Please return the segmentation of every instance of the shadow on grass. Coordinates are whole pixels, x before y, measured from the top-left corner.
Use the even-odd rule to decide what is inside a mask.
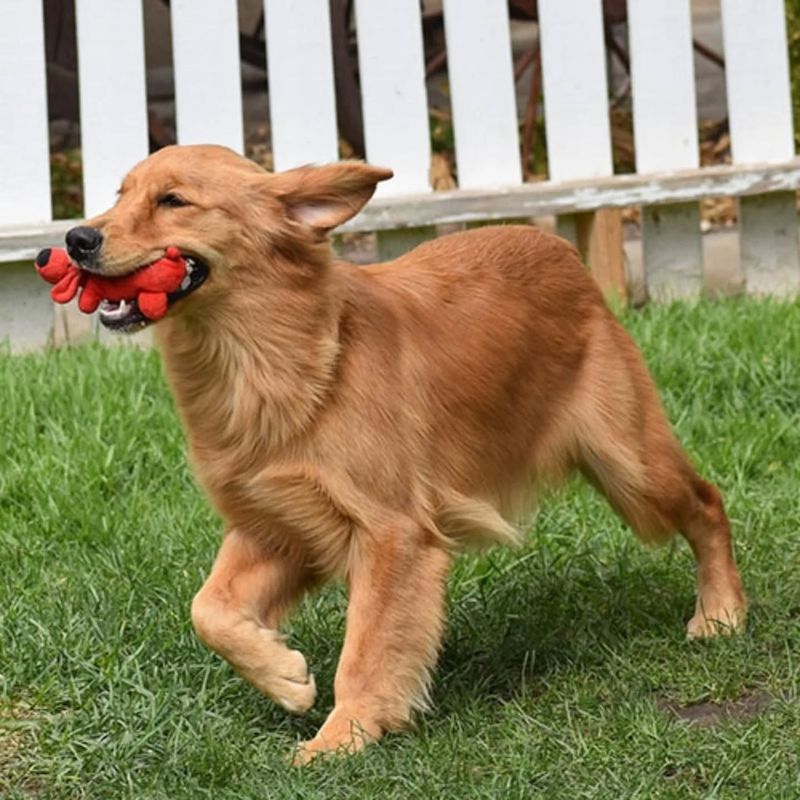
[[[619,661],[657,658],[653,651],[673,648],[684,641],[685,624],[694,607],[692,559],[675,547],[646,551],[627,532],[621,539],[626,543],[611,554],[605,545],[601,561],[593,547],[583,553],[567,545],[535,549],[524,554],[500,551],[457,565],[449,593],[447,634],[433,680],[433,712],[429,719],[461,715],[466,704],[488,700],[501,702],[539,695],[559,674],[572,673],[576,679],[589,673],[610,676],[619,668]],[[312,737],[333,705],[333,681],[343,639],[346,596],[341,587],[330,588],[307,601],[295,624],[296,644],[307,654],[316,677],[318,692],[316,705],[303,717],[291,717],[242,683],[226,698],[234,706],[251,705],[250,723],[300,739]]]
[[[605,673],[614,669],[614,661],[634,648],[650,649],[683,641],[686,621],[694,606],[691,565],[675,559],[648,560],[649,553],[643,553],[636,563],[613,563],[601,570],[590,564],[557,572],[535,568],[523,563],[521,570],[513,570],[506,580],[494,580],[488,595],[480,598],[480,591],[452,597],[450,622],[435,681],[434,698],[441,713],[455,713],[466,697],[508,700],[524,694],[536,696],[552,675],[568,670],[578,674],[590,671]]]

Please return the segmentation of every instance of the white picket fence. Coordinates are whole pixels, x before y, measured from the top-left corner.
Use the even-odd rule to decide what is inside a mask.
[[[699,168],[689,0],[628,0],[637,174],[613,176],[601,0],[538,0],[550,180],[531,184],[522,183],[507,0],[443,0],[459,186],[455,191],[433,193],[429,188],[430,140],[419,0],[355,0],[366,153],[370,162],[394,168],[396,178],[381,185],[377,197],[345,230],[381,232],[384,254],[404,247],[440,223],[465,223],[558,214],[560,231],[573,236],[595,209],[642,205],[645,275],[652,297],[696,296],[702,287],[702,252],[698,200],[711,195],[740,197],[740,257],[749,290],[762,294],[800,290],[795,191],[800,187],[800,164],[795,161],[783,0],[721,0],[733,165]],[[26,262],[40,247],[59,242],[71,223],[52,219],[48,164],[48,138],[42,5],[34,0],[3,0],[0,43],[0,253],[0,273],[0,336],[21,347],[46,339],[53,325],[53,310]],[[112,204],[120,177],[148,151],[142,0],[76,0],[85,213],[89,216]],[[270,119],[276,169],[338,159],[337,131],[328,0],[265,0]],[[237,8],[236,0],[172,0],[171,7],[178,140],[182,143],[215,142],[243,151],[243,130]]]

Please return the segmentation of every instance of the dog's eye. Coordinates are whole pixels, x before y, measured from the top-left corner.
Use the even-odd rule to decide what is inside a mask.
[[[167,193],[158,198],[157,203],[160,206],[175,208],[189,205],[189,202],[185,200],[175,193]]]

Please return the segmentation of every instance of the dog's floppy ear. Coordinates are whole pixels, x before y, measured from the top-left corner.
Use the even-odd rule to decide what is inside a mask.
[[[322,235],[345,222],[357,214],[372,196],[378,182],[392,178],[392,170],[368,165],[359,161],[343,161],[338,163],[321,166],[304,166],[271,176],[270,188],[275,197],[283,204],[289,217]]]

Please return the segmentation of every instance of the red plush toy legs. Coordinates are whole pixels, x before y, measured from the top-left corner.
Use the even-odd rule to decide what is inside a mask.
[[[36,258],[36,266],[39,273],[46,281],[55,284],[51,292],[51,296],[54,301],[60,303],[67,303],[75,296],[87,273],[83,273],[78,266],[73,263],[65,250],[59,248],[53,249],[48,248],[40,251]]]
[[[57,303],[68,303],[80,290],[79,307],[85,313],[93,313],[103,300],[113,302],[136,301],[140,311],[148,320],[157,320],[165,316],[168,306],[168,294],[177,291],[187,276],[187,263],[176,247],[167,247],[164,257],[127,275],[114,278],[100,276],[82,269],[71,260],[65,250],[57,248],[43,250],[37,255],[36,266],[39,274],[46,280],[54,285],[50,295]]]

